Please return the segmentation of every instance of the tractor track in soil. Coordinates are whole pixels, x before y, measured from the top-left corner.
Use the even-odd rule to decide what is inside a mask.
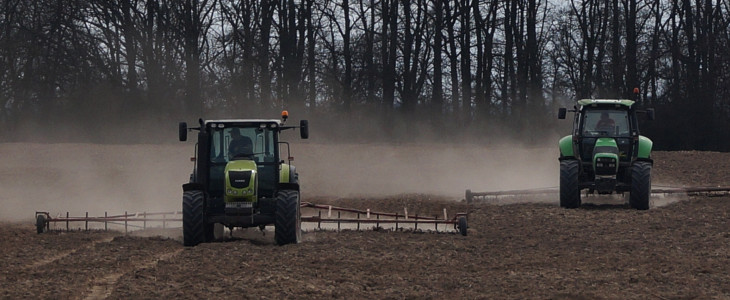
[[[23,269],[29,269],[38,268],[43,266],[54,262],[69,256],[77,252],[78,251],[82,251],[87,250],[93,248],[96,244],[101,243],[106,243],[110,242],[115,238],[111,237],[104,237],[104,238],[97,240],[92,241],[86,245],[79,248],[71,249],[73,250],[64,251],[55,255],[49,257],[41,258],[41,259],[23,267]]]
[[[92,286],[89,290],[89,294],[84,298],[88,300],[101,299],[105,299],[109,297],[113,291],[115,285],[121,277],[127,274],[149,268],[153,268],[161,261],[166,261],[179,254],[184,249],[176,249],[168,252],[160,254],[145,262],[141,262],[127,270],[112,273],[107,275],[102,278],[96,279],[93,281]]]
[[[402,211],[406,206],[410,214],[441,215],[443,210],[469,213],[469,235],[465,237],[453,233],[399,232],[380,230],[309,231],[303,235],[304,242],[298,245],[276,246],[270,228],[263,236],[258,230],[234,231],[234,237],[189,248],[182,247],[179,229],[153,230],[126,235],[122,232],[84,231],[36,233],[33,221],[0,222],[0,298],[78,299],[201,298],[230,299],[286,298],[393,299],[411,298],[506,299],[730,299],[730,196],[714,197],[701,196],[654,199],[654,206],[648,211],[627,210],[621,202],[599,201],[571,210],[558,208],[556,199],[512,198],[494,203],[467,205],[457,196],[441,196],[434,193],[413,193],[405,189],[403,194],[332,197],[313,197],[315,191],[304,192],[304,201],[389,212]],[[713,186],[730,184],[730,153],[690,152],[655,152],[653,184],[679,186]],[[315,170],[319,175],[310,178],[315,185],[321,180],[325,170]],[[315,158],[297,157],[302,165]],[[70,155],[74,149],[55,149]],[[34,174],[22,174],[25,179],[33,178]],[[315,150],[315,145],[307,145],[309,152]],[[48,174],[41,168],[34,172]]]

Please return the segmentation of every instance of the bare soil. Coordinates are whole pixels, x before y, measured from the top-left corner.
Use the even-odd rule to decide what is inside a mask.
[[[452,232],[370,230],[306,231],[300,245],[275,246],[270,227],[263,233],[254,229],[235,231],[233,237],[191,248],[182,247],[180,229],[156,229],[125,234],[118,231],[53,231],[37,235],[31,218],[37,209],[56,213],[109,212],[179,209],[180,184],[188,179],[190,147],[137,145],[133,146],[0,144],[0,187],[3,192],[0,231],[0,298],[108,299],[171,298],[193,299],[290,298],[403,299],[455,298],[514,299],[730,299],[730,197],[656,197],[649,212],[626,209],[622,199],[606,198],[573,210],[559,209],[557,199],[537,200],[528,197],[470,205],[462,201],[464,189],[498,190],[557,186],[557,155],[551,148],[514,151],[507,149],[481,149],[476,146],[453,147],[423,146],[345,145],[341,152],[336,145],[301,144],[291,147],[304,152],[295,159],[302,178],[304,201],[393,212],[408,208],[409,214],[440,215],[443,211],[469,213],[468,237]],[[730,185],[730,154],[706,152],[655,152],[654,185],[689,186]],[[318,163],[326,158],[331,164]]]

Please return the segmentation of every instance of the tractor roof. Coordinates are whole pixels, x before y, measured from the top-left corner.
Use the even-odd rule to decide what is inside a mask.
[[[577,101],[577,102],[580,106],[601,105],[623,105],[627,107],[631,107],[635,102],[636,101],[625,99],[582,99]]]
[[[235,123],[275,123],[280,126],[282,125],[281,120],[275,119],[220,119],[218,120],[205,120],[205,124],[216,123],[230,124]]]

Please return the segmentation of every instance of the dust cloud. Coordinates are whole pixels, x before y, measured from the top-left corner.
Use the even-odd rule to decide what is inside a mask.
[[[281,138],[291,143],[291,153],[300,176],[304,199],[321,196],[328,197],[379,196],[409,193],[424,193],[463,199],[465,190],[484,191],[553,187],[558,185],[557,136],[546,135],[543,142],[505,143],[512,135],[506,127],[490,127],[486,129],[475,125],[472,133],[450,128],[434,130],[431,124],[404,121],[395,116],[377,118],[366,114],[353,115],[349,121],[346,116],[329,117],[316,115],[304,116],[291,112],[293,117],[289,124],[298,124],[298,118],[308,118],[312,127],[309,140],[300,140],[297,131],[286,131]],[[114,214],[144,212],[177,211],[181,209],[182,184],[188,181],[193,165],[189,158],[194,155],[195,144],[193,135],[188,142],[174,142],[178,123],[159,120],[138,121],[122,126],[79,129],[71,125],[60,129],[66,135],[60,135],[25,124],[23,137],[4,138],[0,144],[0,205],[0,220],[30,220],[36,211],[50,212],[52,216],[69,212],[72,216]],[[264,118],[278,118],[278,113],[267,114]]]
[[[189,159],[193,154],[194,142],[176,144],[134,145],[9,143],[0,144],[0,184],[2,209],[0,220],[30,220],[36,211],[48,211],[53,216],[67,212],[74,216],[80,216],[87,212],[92,216],[122,213],[171,211],[180,210],[182,193],[181,184],[188,181],[193,165]],[[376,196],[409,193],[424,193],[462,197],[466,188],[476,191],[516,189],[557,185],[557,150],[546,148],[525,149],[505,146],[490,148],[475,145],[417,144],[396,145],[376,144],[341,144],[293,142],[291,148],[300,177],[304,197],[323,196],[343,197],[348,196]]]
[[[188,180],[192,165],[189,161],[193,147],[177,145],[119,145],[9,143],[0,145],[0,185],[2,209],[0,213],[0,220],[24,220],[33,219],[35,211],[46,211],[53,215],[68,212],[73,216],[80,216],[87,212],[92,216],[100,216],[106,211],[112,214],[131,212],[180,210],[181,184]]]
[[[303,192],[311,195],[332,196],[379,196],[406,193],[424,193],[456,197],[463,197],[466,189],[474,191],[487,191],[546,187],[557,186],[558,180],[557,149],[547,148],[527,148],[503,145],[494,147],[479,145],[461,145],[430,143],[418,144],[393,145],[381,144],[302,144],[294,145],[297,169],[300,175]]]

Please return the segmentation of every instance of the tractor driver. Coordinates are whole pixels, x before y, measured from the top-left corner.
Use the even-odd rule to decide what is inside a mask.
[[[248,158],[248,159],[252,158],[253,154],[253,146],[252,142],[250,138],[246,136],[242,136],[239,128],[231,128],[230,134],[232,139],[230,143],[228,148],[228,152],[229,160]]]
[[[600,120],[596,123],[595,130],[598,131],[606,131],[610,132],[614,131],[615,125],[615,121],[609,117],[609,116],[608,112],[603,112],[602,111]]]

